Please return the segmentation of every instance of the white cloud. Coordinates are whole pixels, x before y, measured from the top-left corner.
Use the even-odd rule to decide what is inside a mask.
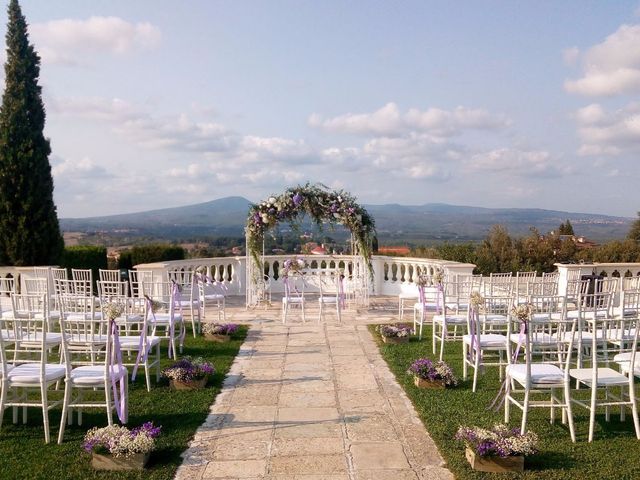
[[[576,47],[571,47],[563,50],[563,60],[567,66],[572,66],[576,65],[580,55],[580,50]]]
[[[386,136],[391,137],[404,135],[412,131],[445,137],[461,134],[465,130],[477,129],[482,130],[496,130],[504,128],[511,123],[504,115],[495,115],[481,109],[470,109],[460,106],[452,110],[447,110],[432,108],[422,111],[416,108],[412,108],[402,115],[396,103],[391,102],[372,113],[354,114],[350,113],[327,119],[316,113],[310,116],[308,122],[310,126],[323,129],[332,132],[373,136]]]
[[[607,113],[600,105],[594,104],[578,110],[575,116],[578,126],[578,134],[583,143],[580,147],[578,153],[585,156],[604,155],[618,155],[630,152],[637,152],[640,148],[640,103],[633,102],[620,109]]]
[[[501,148],[475,154],[466,163],[470,169],[477,171],[487,171],[497,173],[504,173],[508,175],[514,175],[522,177],[557,177],[565,175],[571,172],[569,168],[561,165],[558,160],[553,158],[549,152],[543,151],[522,150],[510,148]]]
[[[159,28],[147,22],[132,23],[117,17],[103,17],[93,16],[85,20],[69,19],[55,20],[43,23],[35,23],[30,26],[30,35],[37,50],[45,63],[69,65],[77,65],[87,62],[91,55],[109,53],[115,55],[122,55],[157,47],[161,40],[161,33]]]
[[[592,96],[608,96],[640,92],[640,25],[622,25],[602,42],[588,49],[581,57],[583,72],[582,78],[565,81],[565,89],[570,93]],[[577,51],[572,51],[569,55],[577,54]]]

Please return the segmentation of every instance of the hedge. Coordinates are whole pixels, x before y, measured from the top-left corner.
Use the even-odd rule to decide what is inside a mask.
[[[70,269],[74,268],[79,269],[91,269],[93,273],[94,284],[98,279],[99,275],[98,269],[108,269],[107,258],[107,251],[106,247],[98,246],[73,246],[65,248],[62,258],[61,266]]]
[[[131,250],[121,251],[118,267],[128,269],[140,264],[176,260],[181,260],[185,259],[185,250],[180,246],[168,244],[150,244],[134,246]]]

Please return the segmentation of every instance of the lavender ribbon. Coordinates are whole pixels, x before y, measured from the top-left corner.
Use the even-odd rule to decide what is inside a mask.
[[[126,419],[124,413],[126,410],[126,404],[127,400],[126,395],[125,381],[127,380],[125,375],[121,375],[118,386],[114,374],[114,368],[117,363],[118,373],[122,370],[123,366],[122,359],[118,328],[115,319],[109,319],[109,328],[111,328],[113,340],[113,347],[114,351],[111,354],[108,367],[110,371],[110,373],[114,403],[117,415],[121,423],[125,423]]]
[[[135,381],[140,362],[146,362],[150,349],[150,345],[146,343],[147,337],[147,328],[150,312],[155,323],[156,318],[152,308],[152,302],[150,298],[145,295],[145,302],[146,306],[145,319],[140,337],[136,361],[132,373],[131,380]]]
[[[343,310],[346,306],[346,297],[344,291],[344,286],[345,276],[341,274],[339,275],[338,284],[338,296],[340,304],[340,306]]]
[[[470,349],[468,353],[468,357],[469,361],[473,361],[473,352],[475,351],[477,356],[479,354],[479,366],[482,365],[482,355],[478,335],[477,328],[477,324],[479,321],[479,313],[477,307],[472,306],[469,311],[469,326],[470,330],[471,342]]]
[[[173,338],[175,330],[175,319],[174,317],[175,307],[176,303],[178,306],[180,315],[183,315],[181,296],[180,289],[177,283],[173,281],[172,294],[172,307],[170,311],[169,325],[171,338]],[[181,346],[185,337],[186,331],[183,320],[182,324],[179,339]],[[171,351],[169,351],[169,358],[171,358]]]

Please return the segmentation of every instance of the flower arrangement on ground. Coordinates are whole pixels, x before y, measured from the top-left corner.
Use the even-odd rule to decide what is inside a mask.
[[[274,227],[279,222],[293,223],[299,215],[307,213],[320,228],[324,222],[338,223],[343,225],[351,231],[359,253],[364,259],[371,273],[371,246],[375,231],[374,220],[364,208],[356,202],[354,197],[343,191],[332,191],[322,185],[315,185],[305,184],[288,189],[279,196],[272,196],[260,203],[251,206],[245,229],[247,239],[248,253],[254,261],[259,272],[263,271],[260,259],[265,232]]]
[[[385,343],[406,343],[409,341],[412,330],[412,328],[408,326],[404,325],[379,325],[377,329]]]
[[[172,365],[162,371],[162,376],[169,379],[174,389],[184,389],[203,388],[209,377],[216,373],[213,364],[205,361],[200,357],[194,358],[186,356]]]
[[[127,458],[139,454],[147,454],[154,450],[156,446],[156,440],[161,431],[161,426],[156,427],[152,422],[146,422],[141,426],[130,430],[126,427],[117,425],[113,425],[101,428],[95,427],[91,429],[86,433],[82,446],[86,452],[101,454],[109,454],[119,458]]]
[[[283,272],[283,276],[287,276],[293,274],[299,274],[303,273],[303,271],[307,266],[306,262],[302,258],[295,257],[288,259],[284,261],[283,265],[284,267]]]
[[[207,323],[202,325],[202,330],[204,334],[217,335],[222,335],[227,336],[232,335],[238,331],[239,325],[231,323],[227,324]]]
[[[427,358],[418,358],[409,367],[408,372],[418,379],[434,383],[439,383],[445,386],[456,386],[458,381],[451,368],[446,362],[442,361],[433,362]],[[421,386],[424,384],[418,385],[421,382],[416,382],[417,386]]]
[[[489,457],[494,456],[502,458],[514,456],[527,456],[537,453],[538,436],[534,432],[528,431],[522,435],[519,428],[510,429],[506,424],[496,424],[490,429],[486,429],[475,426],[471,427],[464,426],[460,426],[456,434],[456,439],[465,443],[466,447],[473,451],[477,455],[481,457]]]
[[[377,327],[379,332],[383,337],[409,337],[411,333],[411,328],[405,325],[381,325]]]

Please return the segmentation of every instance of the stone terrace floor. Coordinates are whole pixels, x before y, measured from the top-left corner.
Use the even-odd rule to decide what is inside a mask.
[[[211,479],[382,480],[449,479],[454,477],[444,466],[444,461],[416,414],[415,410],[387,367],[366,324],[397,322],[397,299],[375,297],[368,308],[345,310],[341,324],[337,322],[334,310],[329,309],[322,323],[318,323],[318,305],[309,305],[304,325],[297,310],[290,311],[286,326],[282,324],[278,298],[273,307],[246,311],[240,298],[232,299],[227,308],[227,322],[250,324],[249,333],[205,422],[197,431],[175,478],[182,480]],[[216,316],[213,308],[208,313],[209,319]]]

